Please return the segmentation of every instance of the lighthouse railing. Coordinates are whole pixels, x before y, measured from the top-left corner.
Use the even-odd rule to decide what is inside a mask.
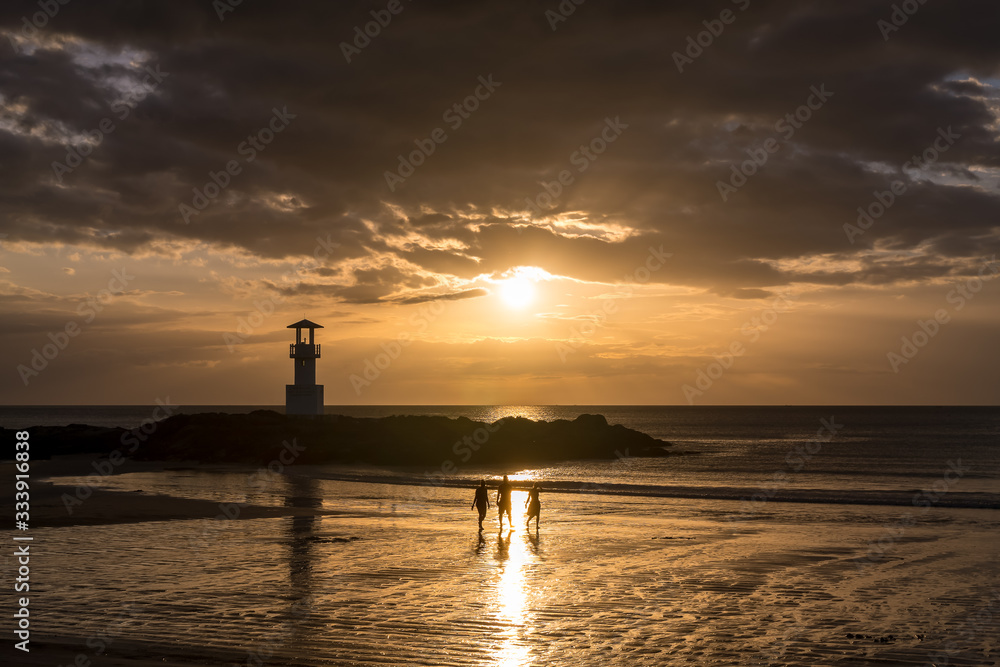
[[[321,353],[321,348],[320,344],[299,343],[292,343],[290,346],[290,358],[305,357],[312,357],[319,358]]]

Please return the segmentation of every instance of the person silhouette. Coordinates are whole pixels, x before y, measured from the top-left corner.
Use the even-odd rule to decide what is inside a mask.
[[[502,481],[498,487],[497,496],[498,515],[501,531],[503,523],[503,513],[507,514],[509,528],[513,528],[511,512],[512,511],[511,500],[512,487],[508,479],[508,475],[504,475]]]
[[[538,530],[540,517],[540,503],[539,496],[540,488],[536,482],[529,491],[525,504],[528,508],[526,527],[530,528],[530,522],[533,517],[536,521],[536,531]]]
[[[474,501],[470,509],[475,506],[478,510],[479,516],[479,531],[483,531],[483,521],[487,514],[487,510],[491,507],[489,502],[488,493],[485,480],[481,480],[480,486],[476,489]]]

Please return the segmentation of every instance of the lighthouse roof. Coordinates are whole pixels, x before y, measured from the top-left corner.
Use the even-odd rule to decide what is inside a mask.
[[[310,321],[306,319],[303,319],[297,322],[286,327],[289,328],[304,329],[302,328],[311,329],[324,328],[323,326]]]

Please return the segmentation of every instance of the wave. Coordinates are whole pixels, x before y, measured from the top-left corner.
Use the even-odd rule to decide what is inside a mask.
[[[755,487],[687,486],[568,481],[546,479],[541,485],[545,493],[562,493],[737,501],[750,505],[766,502],[815,503],[840,505],[912,506],[919,509],[930,507],[989,509],[1000,509],[1000,494],[949,491],[939,494],[919,489],[894,491],[863,489],[830,490],[826,489],[777,489],[763,490]],[[426,475],[320,472],[309,475],[318,479],[363,483],[448,488],[472,488],[478,485],[479,477],[457,476],[446,477]],[[514,489],[527,490],[532,486],[532,481],[510,480]]]

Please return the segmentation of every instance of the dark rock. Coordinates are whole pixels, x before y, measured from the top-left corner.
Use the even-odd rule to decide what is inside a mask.
[[[74,425],[63,427],[37,427],[32,429],[32,458],[47,458],[53,455],[89,453],[110,456],[117,449],[122,457],[140,460],[196,461],[203,463],[245,463],[266,465],[272,462],[310,464],[337,462],[389,465],[429,465],[447,472],[448,465],[479,464],[513,465],[576,459],[610,459],[634,456],[668,456],[671,444],[619,425],[609,425],[603,415],[581,415],[574,420],[534,421],[523,418],[507,417],[491,424],[436,416],[393,416],[381,418],[357,418],[335,415],[319,417],[286,416],[270,410],[259,410],[246,414],[209,413],[175,415],[144,431]],[[0,438],[13,438],[1,428]]]

